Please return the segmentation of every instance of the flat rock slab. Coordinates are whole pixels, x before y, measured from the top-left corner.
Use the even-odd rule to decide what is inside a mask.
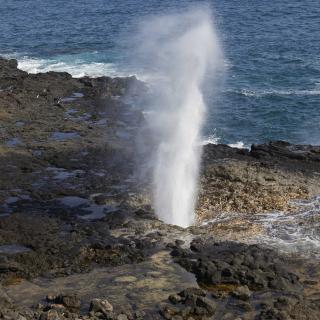
[[[114,268],[101,268],[85,274],[78,274],[65,277],[57,278],[51,280],[42,278],[38,278],[31,281],[24,280],[18,284],[5,287],[4,289],[10,298],[21,306],[30,307],[42,301],[49,293],[55,295],[62,293],[66,294],[76,292],[82,301],[82,310],[88,311],[90,301],[95,298],[106,297],[115,307],[133,310],[135,308],[142,310],[157,310],[157,305],[162,301],[167,299],[169,295],[188,286],[198,286],[194,276],[178,265],[173,262],[168,252],[163,251],[155,254],[142,263],[126,265]]]

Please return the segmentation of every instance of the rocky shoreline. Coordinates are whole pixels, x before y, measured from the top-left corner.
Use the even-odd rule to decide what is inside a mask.
[[[318,259],[313,256],[290,256],[255,240],[269,232],[254,221],[257,215],[278,211],[292,215],[300,210],[293,200],[311,199],[320,194],[320,146],[297,146],[281,141],[252,146],[251,150],[231,148],[225,145],[208,145],[204,147],[197,212],[198,225],[185,229],[165,224],[155,217],[150,201],[149,184],[135,180],[136,152],[135,138],[145,121],[141,109],[132,106],[147,89],[144,84],[135,78],[73,78],[67,73],[28,74],[17,68],[17,61],[0,59],[0,319],[116,319],[120,320],[133,319],[231,319],[320,319],[320,271]],[[308,221],[299,221],[299,224],[318,226],[319,218],[314,214]],[[219,215],[236,216],[232,219],[217,221]]]

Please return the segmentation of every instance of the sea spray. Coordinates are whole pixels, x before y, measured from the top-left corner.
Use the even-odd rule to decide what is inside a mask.
[[[201,149],[200,137],[206,109],[201,88],[205,79],[208,74],[212,75],[220,64],[221,58],[221,52],[218,39],[211,20],[210,10],[206,8],[194,8],[182,13],[157,17],[147,20],[143,25],[139,33],[139,38],[144,41],[138,54],[143,62],[145,70],[149,75],[149,80],[153,95],[153,100],[151,104],[151,111],[148,115],[149,127],[152,141],[155,145],[155,151],[152,158],[153,184],[153,198],[156,215],[165,222],[185,227],[191,225],[195,218],[194,210],[197,196],[197,190]]]

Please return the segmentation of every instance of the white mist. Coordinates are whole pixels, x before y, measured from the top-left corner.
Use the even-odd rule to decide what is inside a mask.
[[[195,218],[194,212],[197,196],[197,190],[201,149],[200,137],[206,109],[201,88],[206,76],[214,73],[221,61],[221,52],[218,39],[211,19],[210,10],[206,7],[201,9],[191,9],[183,13],[153,18],[144,23],[140,35],[143,45],[139,54],[151,77],[152,88],[155,94],[151,113],[148,118],[150,122],[151,133],[156,145],[156,150],[152,161],[153,173],[153,195],[154,205],[157,216],[165,222],[185,227],[192,225]]]

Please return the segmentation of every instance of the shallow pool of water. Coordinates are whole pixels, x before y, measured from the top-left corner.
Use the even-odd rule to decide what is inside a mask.
[[[84,205],[88,205],[90,200],[76,196],[64,196],[66,197],[57,198],[56,200],[62,204],[69,207],[73,208],[78,207]]]
[[[23,144],[21,140],[18,138],[12,138],[8,140],[7,139],[6,145],[9,147],[14,147],[19,146]]]
[[[71,293],[76,293],[82,299],[82,311],[87,311],[91,300],[95,298],[107,298],[115,307],[126,308],[133,311],[135,308],[144,309],[153,309],[158,306],[159,302],[167,299],[170,294],[178,292],[188,287],[197,286],[196,280],[194,276],[178,265],[172,262],[170,255],[167,251],[160,251],[145,261],[139,263],[107,268],[99,268],[85,274],[77,274],[65,277],[50,279],[40,278],[29,281],[24,280],[19,284],[9,286],[4,289],[7,293],[14,301],[18,301],[19,305],[28,306],[34,305],[45,298],[48,294]]]
[[[56,131],[58,132],[53,132],[50,137],[51,140],[63,141],[80,137],[79,133],[75,132],[64,132]]]
[[[78,99],[83,97],[85,95],[83,94],[78,92],[74,92],[73,94],[72,92],[72,95],[68,97],[61,98],[60,101],[61,102],[67,103],[72,102]]]
[[[29,252],[31,251],[31,249],[25,246],[18,244],[9,244],[7,245],[0,245],[0,254],[15,254]]]

